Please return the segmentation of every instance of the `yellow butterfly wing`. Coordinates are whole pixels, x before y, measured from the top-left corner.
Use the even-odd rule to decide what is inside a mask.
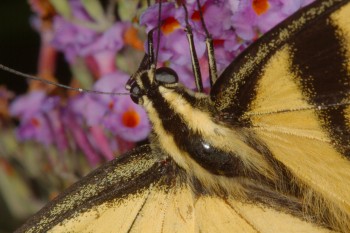
[[[297,182],[305,186],[304,206],[306,213],[308,209],[327,221],[337,229],[346,232],[350,229],[350,122],[349,114],[350,110],[350,1],[320,1],[291,18],[262,39],[236,62],[245,64],[237,67],[234,63],[228,70],[232,73],[231,79],[222,80],[212,92],[218,107],[226,114],[236,111],[233,115],[263,141],[276,159],[284,164],[291,172]],[[225,87],[236,88],[236,97],[230,97]],[[232,102],[225,102],[225,98],[232,98]]]
[[[270,208],[239,202],[231,198],[205,194],[199,187],[194,187],[195,182],[189,180],[185,173],[170,160],[160,159],[160,154],[155,154],[149,146],[145,145],[136,149],[120,158],[114,160],[93,172],[63,193],[15,232],[115,232],[119,233],[136,232],[222,232],[311,232],[330,232],[285,213],[280,212]]]

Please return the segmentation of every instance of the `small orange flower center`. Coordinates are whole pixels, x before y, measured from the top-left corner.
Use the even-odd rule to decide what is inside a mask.
[[[144,51],[142,50],[144,49],[142,40],[140,39],[137,33],[137,31],[134,27],[130,27],[132,28],[127,29],[124,35],[124,39],[125,43],[131,46],[136,49]]]
[[[123,125],[127,126],[128,127],[133,128],[137,126],[140,122],[140,117],[137,112],[132,109],[129,110],[123,113],[122,117],[122,121]]]
[[[114,102],[110,101],[108,104],[108,109],[111,110],[114,108]]]
[[[31,124],[36,127],[39,127],[40,125],[40,123],[38,119],[34,118],[31,119]]]
[[[161,31],[166,35],[171,33],[178,28],[180,28],[180,24],[174,17],[170,17],[164,20],[162,25],[161,27]]]
[[[269,5],[268,0],[253,0],[252,5],[253,9],[257,15],[260,15],[264,13],[269,9]]]
[[[200,14],[199,10],[196,10],[196,12],[195,10],[191,16],[191,19],[194,21],[199,21],[200,19]],[[206,9],[205,5],[204,7],[203,5],[201,8],[202,13],[204,14],[204,13]]]

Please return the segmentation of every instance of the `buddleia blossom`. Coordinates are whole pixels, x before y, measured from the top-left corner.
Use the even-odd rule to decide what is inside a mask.
[[[67,149],[67,141],[70,137],[70,147],[78,148],[83,151],[92,166],[104,160],[114,159],[115,155],[131,148],[133,142],[137,142],[146,138],[150,130],[149,122],[144,110],[131,101],[128,96],[98,95],[79,94],[72,97],[65,96],[49,97],[44,90],[29,93],[17,99],[12,105],[12,115],[20,120],[20,124],[17,130],[17,136],[22,140],[34,140],[47,146],[55,145],[61,150]],[[129,75],[117,70],[116,57],[119,51],[125,46],[124,35],[131,27],[131,22],[112,21],[105,15],[99,15],[102,17],[97,19],[95,15],[91,15],[81,0],[70,0],[66,2],[70,8],[66,13],[60,11],[52,17],[52,22],[43,30],[42,21],[36,21],[36,27],[41,34],[50,35],[45,37],[44,48],[51,47],[63,53],[67,61],[75,71],[74,76],[82,76],[85,80],[80,77],[79,81],[91,83],[93,77],[98,80],[95,85],[90,87],[96,90],[114,92],[125,92],[124,87]],[[43,53],[38,63],[54,62],[53,53]],[[40,66],[46,71],[44,75],[41,69],[38,73],[46,77],[48,73],[54,74],[54,66]],[[55,106],[47,107],[48,103],[55,97]],[[82,75],[80,70],[85,70],[91,74]],[[41,9],[37,6],[36,10]]]
[[[158,61],[160,65],[170,62],[172,68],[179,73],[179,80],[189,88],[195,88],[192,71],[191,70],[191,58],[185,31],[184,32],[185,24],[185,19],[183,9],[176,6],[174,2],[162,3],[162,10],[161,19],[162,23],[160,30],[162,34],[158,45],[158,38],[156,33],[154,33],[154,43],[156,43],[155,47],[158,48]],[[146,31],[148,32],[158,26],[158,17],[154,17],[158,14],[158,4],[155,4],[147,9],[140,17],[140,24],[146,26]],[[205,52],[205,44],[201,43],[195,48],[199,57],[203,56]],[[199,35],[195,30],[194,36],[196,39]],[[208,81],[204,83],[208,86],[209,82]]]
[[[148,119],[145,112],[142,107],[133,103],[129,96],[111,95],[85,95],[87,94],[78,96],[71,101],[71,106],[75,114],[80,116],[87,126],[92,127],[98,125],[102,126],[110,131],[114,135],[131,142],[136,142],[145,139],[150,131],[150,127]],[[95,84],[93,89],[99,91],[105,91],[119,93],[125,92],[124,87],[129,77],[128,75],[117,70],[116,72],[103,76]]]
[[[146,113],[142,107],[133,103],[130,97],[125,95],[123,96],[108,96],[108,98],[104,97],[105,105],[104,116],[102,120],[104,126],[116,135],[123,139],[127,141],[136,142],[145,139],[148,135],[150,131],[150,125]],[[119,71],[119,72],[112,73],[103,77],[95,84],[94,89],[97,90],[106,90],[111,89],[112,92],[121,93],[125,92],[124,88],[129,78],[128,75]],[[97,96],[96,101],[100,100],[102,103],[102,96]]]
[[[12,104],[10,108],[10,114],[20,119],[20,125],[17,129],[17,135],[20,140],[32,139],[45,145],[56,144],[56,146],[62,150],[67,149],[67,142],[62,135],[63,131],[62,125],[60,119],[60,109],[58,97],[48,97],[43,91],[36,91],[18,98]]]
[[[131,27],[130,22],[110,21],[105,15],[101,15],[102,19],[94,19],[88,12],[80,0],[71,0],[68,2],[70,5],[71,13],[68,17],[64,15],[56,15],[53,19],[53,34],[52,45],[58,50],[64,53],[66,58],[69,63],[74,64],[76,58],[79,57],[85,59],[92,59],[98,69],[95,75],[100,76],[108,72],[112,72],[116,69],[115,64],[115,59],[117,52],[123,48],[125,44],[123,37],[126,30]]]
[[[215,55],[219,73],[237,56],[251,43],[287,17],[302,7],[312,2],[314,0],[299,0],[295,1],[281,0],[249,0],[245,1],[231,0],[209,0],[205,1],[200,1],[203,15],[206,26],[213,40],[215,51]],[[193,76],[190,66],[190,59],[188,50],[183,50],[189,46],[185,36],[185,13],[183,7],[178,7],[173,3],[162,3],[161,28],[161,36],[159,46],[159,61],[175,69],[179,74],[179,79],[193,89],[193,82],[186,80]],[[200,16],[196,1],[191,0],[186,3],[188,14],[189,23],[193,29],[195,43],[200,63],[203,64],[207,61],[205,50],[205,34],[200,20]],[[140,23],[146,26],[147,32],[158,25],[158,18],[153,16],[158,15],[158,3],[147,9],[141,17]],[[208,72],[202,69],[201,70],[204,80],[207,80]]]
[[[232,17],[232,23],[235,29],[238,36],[244,40],[249,41],[253,41],[276,25],[283,20],[295,12],[302,7],[309,4],[314,0],[298,0],[294,1],[282,0],[249,0],[245,1],[241,1],[238,9],[236,13]]]
[[[100,91],[117,92],[121,93],[125,91],[125,85],[129,76],[117,70],[115,63],[117,53],[125,46],[124,35],[131,26],[130,22],[109,22],[102,24],[95,24],[87,12],[82,6],[81,1],[72,1],[73,16],[80,20],[90,23],[90,28],[84,24],[80,24],[74,21],[67,20],[61,16],[56,16],[55,21],[65,21],[66,24],[71,24],[67,28],[71,27],[74,31],[73,35],[78,35],[79,38],[71,38],[67,41],[66,36],[62,31],[56,30],[53,42],[54,46],[63,51],[67,56],[70,63],[74,64],[74,60],[70,60],[71,53],[88,61],[87,65],[98,80],[93,88]],[[97,128],[102,127],[108,131],[112,135],[130,142],[135,142],[146,138],[150,130],[148,119],[144,110],[131,101],[129,97],[122,96],[92,95],[79,97],[72,100],[70,105],[71,111],[76,116],[82,116],[79,122],[92,128],[92,137],[96,136]],[[97,144],[101,143],[102,135],[96,137]],[[110,152],[104,148],[104,154],[110,157]],[[129,123],[134,118],[133,125]],[[81,106],[86,106],[82,110]],[[124,105],[124,109],[119,107]],[[129,112],[135,113],[128,115]]]

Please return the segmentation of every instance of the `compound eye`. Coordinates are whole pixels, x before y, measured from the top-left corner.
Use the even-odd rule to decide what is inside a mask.
[[[138,97],[141,95],[141,90],[139,86],[137,85],[132,85],[130,91],[131,95]]]
[[[141,89],[140,88],[136,83],[135,81],[130,87],[130,92],[132,101],[137,104],[143,104],[142,98],[141,98],[143,94],[142,93]]]
[[[162,85],[167,86],[171,85],[172,84],[177,84],[178,80],[178,77],[176,72],[170,68],[166,67],[162,67],[162,68],[157,69],[155,74],[155,78],[156,82],[157,82]]]

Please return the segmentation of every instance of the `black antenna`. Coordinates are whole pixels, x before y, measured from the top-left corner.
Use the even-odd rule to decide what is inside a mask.
[[[149,67],[148,67],[149,69],[152,64],[156,64],[156,61],[154,55],[154,51],[153,34],[154,30],[158,29],[158,27],[156,27],[152,29],[148,32],[147,38],[148,48],[148,53]]]
[[[130,93],[121,93],[107,92],[91,90],[80,88],[76,88],[65,85],[47,80],[31,75],[26,74],[13,69],[8,67],[1,64],[0,65],[0,69],[19,76],[20,77],[42,82],[47,84],[59,87],[74,91],[88,93],[97,94],[116,95],[130,95]]]
[[[161,28],[161,12],[162,2],[161,0],[159,1],[158,16],[158,23],[157,40],[157,45],[155,57],[154,64],[156,68],[156,66],[158,60],[158,56],[160,43],[161,31],[160,32]]]

